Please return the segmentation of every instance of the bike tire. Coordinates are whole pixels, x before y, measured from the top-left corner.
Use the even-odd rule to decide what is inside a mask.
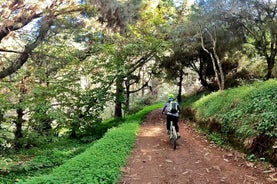
[[[177,144],[177,134],[175,128],[176,127],[173,127],[172,136],[172,145],[174,150],[176,150]]]
[[[170,129],[170,139],[174,150],[176,150],[177,144],[177,133],[175,127],[173,126],[173,122],[171,122]]]
[[[173,149],[176,150],[177,144],[177,143],[176,139],[172,139],[172,141]]]

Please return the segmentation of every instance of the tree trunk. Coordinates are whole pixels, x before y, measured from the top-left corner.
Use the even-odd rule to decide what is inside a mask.
[[[123,85],[122,87],[123,80],[121,76],[117,76],[119,77],[116,80],[116,91],[115,98],[116,96],[115,103],[115,108],[114,117],[122,118],[122,106],[123,90]]]
[[[206,77],[207,76],[203,73],[204,69],[203,54],[201,54],[199,60],[200,64],[199,65],[199,71],[196,73],[198,73],[200,82],[203,87],[207,88],[211,91],[214,91],[215,90],[213,86],[207,82]]]
[[[220,90],[224,90],[224,75],[221,63],[219,58],[216,52],[216,43],[217,45],[216,35],[213,36],[210,32],[211,31],[207,30],[206,31],[210,38],[210,40],[212,43],[212,52],[207,49],[204,44],[204,40],[203,35],[204,34],[201,27],[200,26],[201,37],[200,35],[201,41],[201,45],[203,50],[209,54],[213,64],[213,67],[218,86]]]
[[[141,77],[142,81],[141,83],[143,86],[144,82],[145,74],[143,67],[142,70],[142,79]],[[142,88],[141,94],[142,98],[145,94],[145,88]]]
[[[217,68],[214,56],[213,55],[211,52],[207,51],[207,52],[210,56],[213,64],[213,68],[215,73],[216,80],[219,88],[221,91],[221,84]]]
[[[273,57],[268,57],[267,60],[267,71],[266,80],[270,79],[271,77],[272,79],[272,71],[274,67],[275,63],[275,56]]]
[[[178,89],[179,87],[178,92],[177,101],[180,103],[182,100],[182,95],[181,97],[182,93],[182,89],[183,77],[184,73],[182,68],[181,67],[179,76]]]
[[[18,106],[16,109],[17,114],[17,118],[15,122],[15,125],[16,127],[14,135],[15,135],[14,142],[15,142],[14,145],[15,149],[18,150],[21,148],[22,148],[22,143],[21,139],[23,138],[22,127],[24,122],[23,118],[24,114],[22,107]],[[23,95],[25,95],[28,91],[27,83],[28,77],[29,76],[25,76],[21,81],[20,86],[19,84],[19,89],[20,95],[18,104],[20,105],[22,103],[23,99]]]
[[[127,80],[126,83],[125,87],[126,85],[126,109],[125,107],[126,111],[127,112],[128,112],[130,108],[130,89],[129,80]]]
[[[23,118],[24,112],[23,114],[23,109],[20,107],[18,107],[17,110],[17,118],[15,122],[16,127],[15,134],[15,149],[18,150],[21,148],[22,148],[22,144],[21,139],[23,138],[22,127],[24,121]]]
[[[213,52],[215,59],[215,60],[217,63],[217,65],[219,69],[220,80],[219,81],[220,85],[219,88],[220,90],[224,90],[225,88],[225,79],[222,66],[221,62],[217,54],[215,48],[215,44],[213,48]]]

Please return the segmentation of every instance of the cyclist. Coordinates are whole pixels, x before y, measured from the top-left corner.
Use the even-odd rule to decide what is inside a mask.
[[[175,126],[178,138],[180,138],[178,122],[179,118],[180,107],[178,103],[178,102],[175,101],[175,96],[173,94],[169,94],[168,97],[168,101],[165,105],[162,110],[162,115],[166,109],[167,115],[167,123],[166,121],[167,134],[169,134],[170,126],[170,121],[172,121],[174,126]],[[176,106],[177,110],[176,112],[172,111],[171,110],[172,107],[171,103],[174,102],[178,105]]]

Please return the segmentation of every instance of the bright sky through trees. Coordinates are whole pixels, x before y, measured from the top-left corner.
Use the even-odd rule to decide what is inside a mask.
[[[178,6],[182,4],[184,0],[174,0],[174,3]],[[194,0],[187,0],[187,5],[190,6],[194,3]]]

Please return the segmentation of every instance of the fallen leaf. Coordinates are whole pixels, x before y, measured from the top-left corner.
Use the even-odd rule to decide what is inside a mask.
[[[220,173],[221,171],[221,170],[219,166],[214,166],[211,168],[218,170]]]
[[[229,160],[228,159],[224,159],[225,162],[229,162]]]
[[[246,165],[249,167],[254,167],[254,163],[248,162],[246,162]]]
[[[270,173],[275,172],[275,169],[273,168],[269,169],[271,170],[266,170],[262,172],[264,173]]]
[[[190,171],[186,171],[181,174],[185,175],[189,173],[189,172]]]
[[[200,163],[200,160],[198,160],[195,162],[196,164]]]
[[[128,167],[124,168],[121,168],[120,171],[124,173],[129,173],[130,172],[130,168]]]
[[[244,176],[252,181],[256,181],[258,179],[256,177],[248,175],[246,175]]]
[[[225,156],[231,157],[235,156],[231,153],[230,153]]]
[[[269,175],[271,180],[273,181],[277,181],[277,173],[276,173]]]

